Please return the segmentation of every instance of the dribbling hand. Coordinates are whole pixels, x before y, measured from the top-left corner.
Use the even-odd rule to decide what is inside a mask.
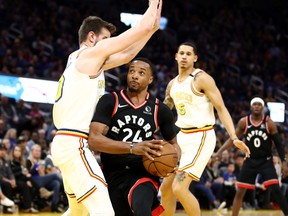
[[[161,140],[151,140],[149,141],[145,141],[137,143],[134,144],[133,149],[133,154],[138,155],[143,155],[147,156],[150,160],[154,160],[154,159],[152,155],[156,156],[160,156],[161,155],[159,152],[163,146],[163,141]]]

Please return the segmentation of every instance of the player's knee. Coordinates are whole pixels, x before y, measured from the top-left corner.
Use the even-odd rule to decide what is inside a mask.
[[[164,181],[161,185],[160,189],[161,195],[168,195],[173,193],[172,188],[172,184],[164,183]]]
[[[182,189],[181,185],[176,182],[175,181],[172,185],[172,188],[173,194],[177,196],[177,198],[180,194],[181,195],[183,189]]]

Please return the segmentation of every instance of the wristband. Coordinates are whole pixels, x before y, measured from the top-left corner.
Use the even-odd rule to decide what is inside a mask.
[[[133,154],[133,149],[134,143],[130,143],[130,154]]]
[[[238,140],[238,137],[234,138],[230,139],[233,141]]]

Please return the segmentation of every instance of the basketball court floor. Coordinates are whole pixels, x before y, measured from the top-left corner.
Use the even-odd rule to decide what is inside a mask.
[[[239,216],[279,216],[283,216],[283,214],[281,211],[277,210],[247,210],[243,211],[240,211]],[[14,214],[1,214],[0,212],[0,215],[6,215],[25,216],[61,216],[61,214],[52,213],[46,212],[42,212],[44,213],[34,214],[26,214],[22,213]],[[231,215],[231,211],[226,212],[208,211],[202,211],[202,216],[226,216]],[[188,215],[184,212],[180,212],[180,211],[176,213],[175,216],[186,216]]]

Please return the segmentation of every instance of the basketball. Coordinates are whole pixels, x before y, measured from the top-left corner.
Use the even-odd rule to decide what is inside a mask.
[[[163,177],[167,176],[168,173],[170,173],[174,172],[174,168],[176,167],[178,162],[178,158],[177,153],[174,147],[170,143],[166,142],[160,152],[161,152],[161,156],[154,156],[154,161],[150,160],[145,154],[142,158],[145,169],[151,174],[155,176]]]

